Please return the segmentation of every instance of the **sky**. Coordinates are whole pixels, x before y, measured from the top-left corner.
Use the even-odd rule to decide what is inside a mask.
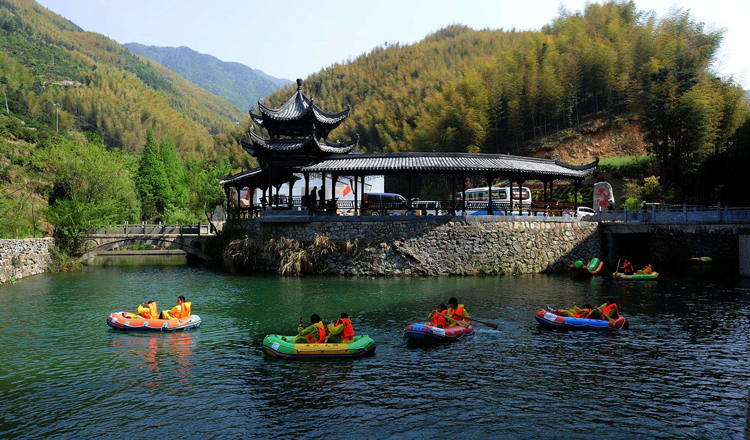
[[[161,46],[186,46],[226,61],[236,61],[275,76],[289,79],[302,78],[334,63],[352,59],[386,42],[413,43],[450,24],[465,24],[473,28],[538,29],[553,20],[561,6],[571,11],[583,10],[586,0],[482,0],[385,0],[313,1],[291,0],[280,1],[176,0],[36,0],[43,5],[87,30],[103,34],[122,44],[132,42]],[[642,0],[635,3],[640,10],[652,10],[662,17],[673,8],[691,9],[694,16],[712,28],[725,28],[724,42],[713,69],[722,76],[731,76],[746,89],[750,89],[750,0]]]

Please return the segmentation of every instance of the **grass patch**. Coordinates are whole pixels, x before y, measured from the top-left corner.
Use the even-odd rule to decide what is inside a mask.
[[[82,265],[80,261],[77,258],[73,257],[63,250],[62,250],[55,246],[50,246],[50,252],[51,260],[48,269],[49,272],[66,272],[80,269]]]
[[[648,164],[654,162],[655,160],[651,155],[632,155],[630,156],[618,156],[606,158],[601,158],[599,164],[599,168],[605,171],[612,170],[621,167],[635,165]]]

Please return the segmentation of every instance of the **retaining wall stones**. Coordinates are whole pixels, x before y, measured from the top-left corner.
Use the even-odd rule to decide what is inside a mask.
[[[363,217],[292,223],[246,221],[244,226],[253,251],[271,240],[278,244],[282,238],[300,242],[309,262],[307,273],[339,275],[377,275],[381,276],[418,275],[488,275],[518,273],[535,273],[553,270],[565,270],[576,259],[586,260],[601,255],[601,241],[596,223],[590,223],[551,218],[507,219],[495,217],[468,218],[464,217],[371,218]],[[275,271],[286,262],[282,251],[274,259],[273,252],[266,252],[263,258],[245,258],[241,261],[226,261],[235,253],[224,252],[225,265],[239,272]],[[333,245],[323,250],[310,245],[316,236],[328,237]],[[230,246],[242,246],[236,243]]]
[[[0,284],[37,274],[47,271],[50,263],[50,248],[54,243],[54,238],[35,238],[33,239],[0,239]]]

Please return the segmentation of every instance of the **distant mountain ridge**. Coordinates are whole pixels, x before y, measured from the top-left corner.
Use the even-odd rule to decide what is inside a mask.
[[[259,98],[266,96],[279,88],[292,83],[290,80],[277,78],[237,62],[225,62],[211,55],[203,54],[185,46],[177,47],[147,46],[137,43],[128,43],[123,45],[133,53],[157,62],[199,86],[218,96],[222,97],[242,110],[246,111],[255,106]]]

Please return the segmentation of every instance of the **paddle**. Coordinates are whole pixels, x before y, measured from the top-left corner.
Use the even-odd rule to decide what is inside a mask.
[[[494,329],[498,329],[499,325],[491,322],[482,321],[474,318],[468,318],[464,317],[464,320],[467,320],[473,322],[477,322],[485,325]],[[455,322],[459,322],[461,321],[457,321]]]

